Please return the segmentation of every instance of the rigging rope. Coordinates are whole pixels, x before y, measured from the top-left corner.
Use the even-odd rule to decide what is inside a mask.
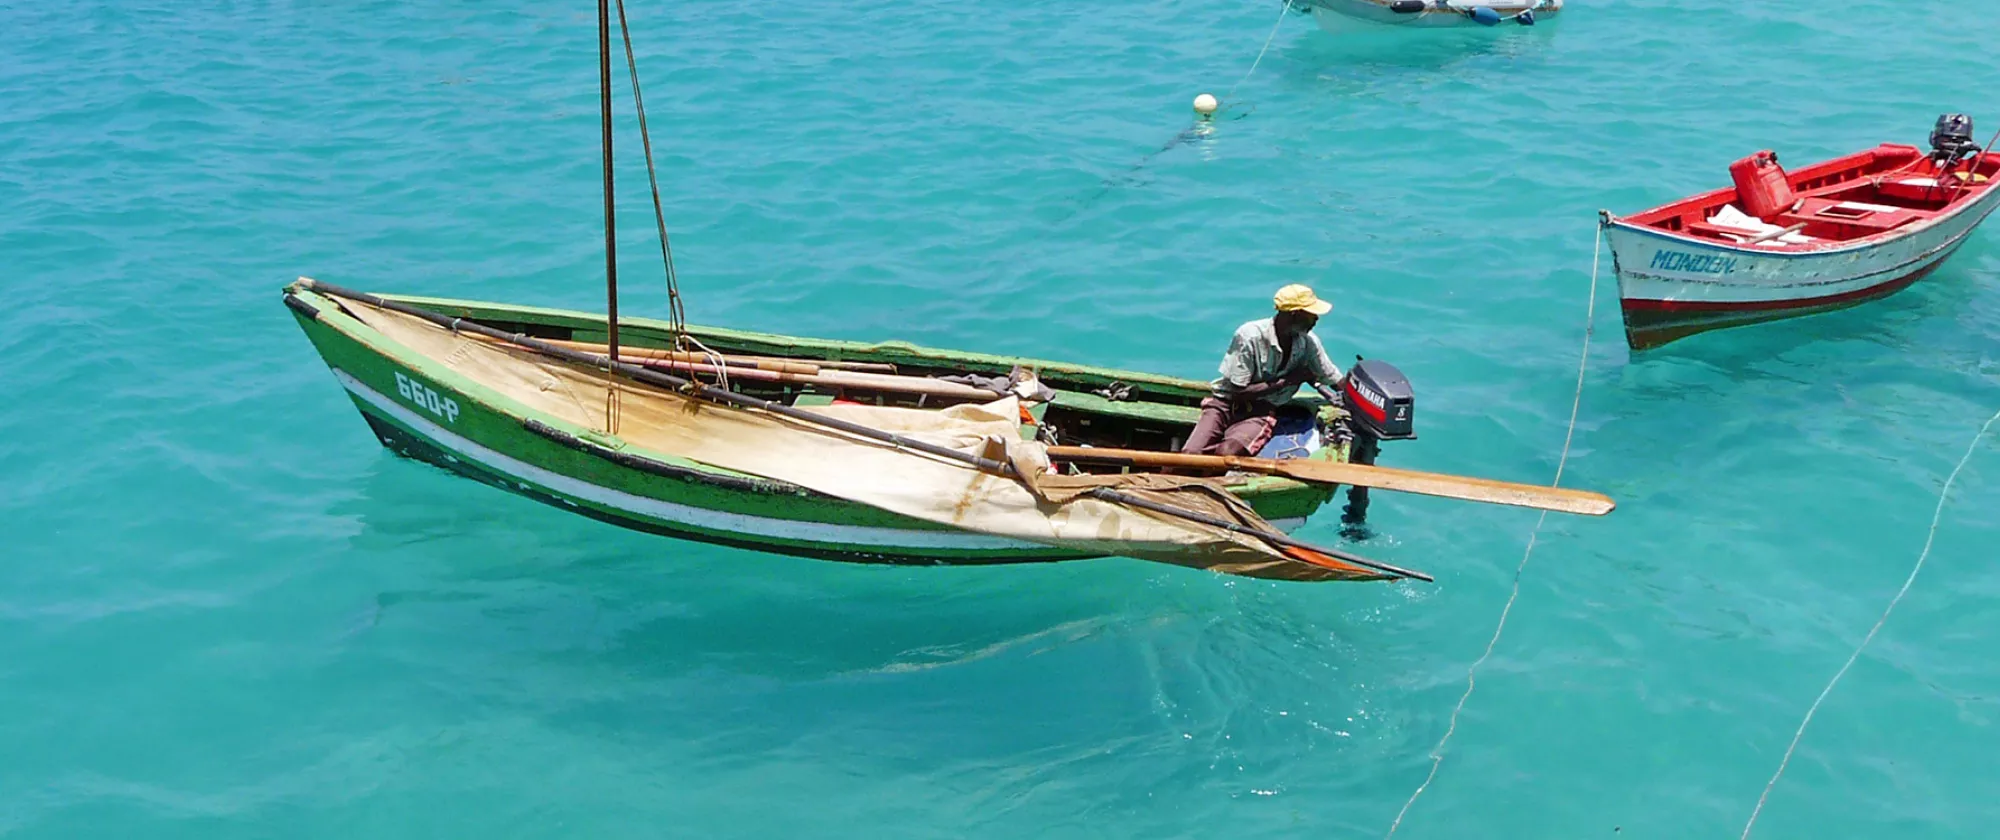
[[[1384,839],[1393,837],[1411,808],[1436,777],[1444,755],[1444,748],[1455,732],[1461,714],[1476,686],[1476,674],[1491,656],[1497,645],[1520,593],[1522,577],[1549,512],[1543,511],[1532,530],[1522,557],[1513,577],[1511,590],[1493,634],[1483,652],[1468,670],[1466,688],[1449,716],[1447,730],[1430,752],[1431,767],[1425,779],[1415,790],[1392,822]],[[1559,485],[1571,451],[1586,377],[1590,343],[1594,330],[1594,314],[1603,238],[1603,227],[1600,223],[1594,248],[1585,327],[1574,396],[1564,442],[1551,486]]]
[[[623,0],[617,0],[616,5],[633,92],[637,117],[648,174],[662,255],[669,300],[669,315],[672,345],[678,348],[685,333],[685,319],[683,303],[679,292],[664,215],[641,89],[635,54]]]
[[[1940,493],[1925,542],[1915,565],[1901,587],[1860,643],[1811,704],[1794,734],[1776,770],[1761,794],[1741,834],[1742,840],[1747,840],[1772,791],[1787,767],[1812,719],[1836,685],[1851,668],[1883,627],[1893,611],[1908,593],[1930,554],[1947,500],[1958,477],[1975,452],[1979,443],[2000,418],[2000,412],[1995,412],[1975,434],[1963,455],[1947,478]]]

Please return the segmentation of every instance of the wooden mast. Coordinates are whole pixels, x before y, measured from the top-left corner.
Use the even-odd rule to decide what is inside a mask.
[[[606,254],[608,356],[614,367],[619,363],[617,266],[616,258],[613,159],[609,0],[599,0],[598,5],[602,144],[604,217]]]

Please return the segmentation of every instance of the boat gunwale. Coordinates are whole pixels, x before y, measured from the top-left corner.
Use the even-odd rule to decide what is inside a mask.
[[[1175,392],[1172,396],[1187,398],[1208,396],[1212,387],[1210,382],[1133,370],[1080,364],[1025,356],[991,354],[932,347],[895,339],[874,342],[820,338],[688,324],[685,329],[698,337],[713,336],[727,340],[769,343],[864,354],[906,354],[926,360],[944,363],[969,363],[996,368],[1018,365],[1075,377],[1101,378],[1107,383],[1141,384]],[[440,307],[515,312],[536,316],[575,319],[608,327],[608,319],[602,314],[560,308],[441,297],[374,293],[381,298],[437,311]],[[667,322],[651,318],[620,315],[621,331],[634,327],[665,332],[672,328]],[[648,345],[621,341],[622,345],[642,348]],[[808,361],[812,356],[802,355],[797,358]]]
[[[1697,211],[1714,199],[1738,194],[1734,186],[1718,188],[1687,196],[1630,214],[1620,215],[1605,211],[1602,226],[1740,254],[1786,258],[1814,258],[1846,255],[1854,251],[1876,248],[1930,229],[2000,195],[2000,179],[1987,183],[1976,196],[1949,205],[1910,224],[1822,247],[1810,247],[1806,250],[1769,250],[1743,244],[1704,238],[1683,232],[1663,229],[1633,219],[1688,205]],[[1832,165],[1872,155],[1885,148],[1922,152],[1914,146],[1884,143],[1869,149],[1816,163],[1787,174],[1790,179],[1806,177],[1817,168],[1841,168]],[[1975,167],[2000,158],[2000,152],[1981,155]],[[1847,184],[1865,181],[1868,176],[1860,176],[1841,183]]]
[[[285,287],[287,306],[304,315],[301,305],[312,311],[309,316],[382,356],[434,380],[453,383],[452,388],[489,411],[518,421],[531,433],[547,437],[526,425],[534,422],[612,451],[639,455],[673,468],[706,474],[729,483],[748,481],[770,483],[774,492],[787,492],[795,486],[800,493],[850,504],[857,503],[757,475],[732,470],[671,453],[659,452],[616,436],[609,436],[520,404],[480,382],[453,371],[435,369],[436,363],[432,357],[405,346],[342,310],[341,299],[298,281]],[[1313,489],[1312,485],[1285,477],[1269,475],[1249,475],[1225,484],[1231,494],[1253,503],[1256,499]],[[1324,446],[1310,457],[1329,459],[1334,447]],[[385,299],[422,306],[403,296],[377,295]],[[495,309],[513,309],[503,304],[485,304]],[[480,393],[467,390],[458,383],[469,384]],[[618,446],[605,446],[606,439],[617,442]],[[510,407],[496,404],[495,400],[504,401]],[[555,309],[554,314],[570,314]]]
[[[1973,201],[1966,202],[1953,212],[1862,239],[1852,240],[1842,247],[1808,251],[1763,251],[1733,243],[1723,243],[1627,222],[1615,216],[1603,224],[1617,233],[1628,233],[1750,256],[1796,259],[1827,259],[1849,255],[1854,252],[1879,248],[1928,229],[1943,221],[1957,218],[1963,211],[2000,196],[2000,190],[1993,190]],[[1936,247],[1926,250],[1920,255],[1897,266],[1901,267],[1921,260],[1968,237],[1996,208],[1990,208],[1960,234],[1947,238]],[[1621,275],[1627,273],[1614,259],[1614,270]],[[1749,288],[1757,286],[1737,284],[1721,284]],[[1866,273],[1883,273],[1894,268]],[[1676,281],[1691,283],[1699,281]]]
[[[521,422],[523,426],[532,421],[583,440],[597,440],[606,437],[600,433],[575,424],[560,417],[528,408],[479,381],[450,370],[436,370],[435,359],[393,339],[344,311],[338,297],[295,284],[284,289],[288,300],[296,299],[312,309],[314,317],[374,352],[434,380],[451,383],[453,390],[492,412]],[[645,452],[654,459],[675,467],[710,473],[727,480],[736,479],[771,480],[695,461],[667,453],[659,453],[618,439],[624,447]],[[498,405],[495,401],[505,401],[515,408]],[[463,387],[460,383],[470,385],[476,392]]]

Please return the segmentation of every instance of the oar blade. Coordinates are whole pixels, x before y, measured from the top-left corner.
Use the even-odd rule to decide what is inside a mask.
[[[1540,486],[1373,466],[1300,459],[1279,461],[1281,474],[1300,480],[1343,484],[1393,491],[1591,516],[1603,516],[1615,509],[1615,502],[1604,494],[1566,488]]]
[[[1231,456],[1192,455],[1105,448],[1051,446],[1046,449],[1051,458],[1140,467],[1198,469],[1239,469],[1283,476],[1305,482],[1347,485],[1592,516],[1606,515],[1616,507],[1612,499],[1600,493],[1461,476],[1310,459],[1265,459]]]

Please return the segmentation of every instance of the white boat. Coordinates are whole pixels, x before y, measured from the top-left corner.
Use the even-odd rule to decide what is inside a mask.
[[[1706,331],[1846,308],[1891,294],[1935,271],[2000,203],[1993,179],[2000,176],[2000,158],[1969,142],[1970,120],[1950,115],[1941,120],[1928,154],[1911,145],[1888,144],[1786,173],[1768,150],[1731,165],[1736,186],[1697,195],[1626,217],[1603,214],[1602,221],[1613,255],[1629,346],[1643,350]],[[1963,127],[1940,139],[1949,120],[1964,119]]]
[[[1448,27],[1509,25],[1532,25],[1555,15],[1564,7],[1562,0],[1383,0],[1294,0],[1296,5],[1310,11],[1319,25],[1325,30],[1338,33],[1379,25],[1433,28]]]

